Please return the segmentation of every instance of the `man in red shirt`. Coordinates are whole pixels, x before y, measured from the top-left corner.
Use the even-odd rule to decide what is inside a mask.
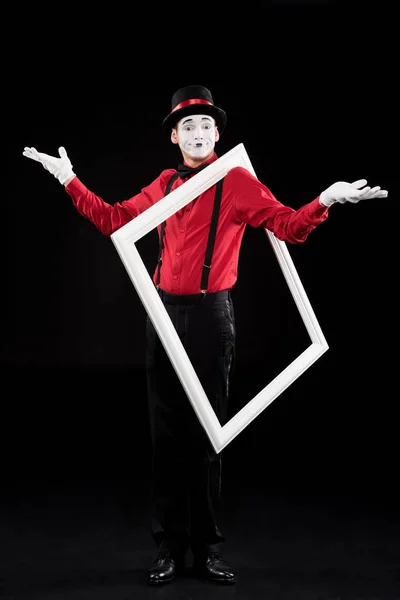
[[[265,185],[244,168],[235,167],[222,179],[158,227],[160,244],[158,260],[153,276],[154,283],[220,423],[224,424],[227,415],[229,388],[235,353],[235,322],[231,291],[237,279],[239,252],[246,225],[268,229],[280,240],[294,244],[304,242],[312,230],[327,219],[330,206],[337,203],[358,202],[364,199],[386,197],[388,191],[367,186],[367,180],[335,183],[310,202],[295,210],[279,202]],[[193,554],[195,572],[211,580],[223,583],[236,583],[235,571],[221,555],[225,538],[219,527],[221,491],[221,454],[215,452],[188,399],[151,321],[147,318],[146,369],[150,426],[153,448],[152,471],[152,536],[158,548],[157,557],[148,571],[148,583],[161,584],[173,580],[183,563],[189,546]],[[184,161],[177,168],[164,170],[155,180],[130,199],[110,205],[84,185],[75,174],[66,150],[60,147],[58,158],[39,152],[34,148],[25,148],[23,155],[39,162],[63,184],[77,210],[108,237],[113,233],[218,158],[214,148],[226,124],[226,112],[214,104],[211,92],[203,86],[187,86],[176,91],[172,98],[171,110],[163,122],[163,128],[180,150]]]

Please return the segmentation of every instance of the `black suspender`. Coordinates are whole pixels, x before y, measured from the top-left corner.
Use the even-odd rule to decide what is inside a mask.
[[[210,270],[212,262],[212,257],[215,241],[222,194],[223,178],[216,183],[216,188],[211,222],[205,258],[202,271],[201,286],[201,292],[206,293],[207,289]]]
[[[212,257],[215,241],[221,202],[222,196],[223,178],[216,183],[216,188],[212,215],[208,240],[204,264],[203,265],[201,281],[200,287],[200,291],[205,294],[207,292],[207,288],[210,270],[212,263]],[[158,289],[160,282],[160,273],[162,261],[162,255],[165,230],[165,226],[166,222],[164,221],[161,225],[157,271],[156,286]],[[169,194],[172,186],[175,181],[181,174],[177,172],[172,175],[169,181],[166,188],[165,196]]]
[[[164,237],[165,230],[165,226],[166,222],[164,221],[161,226],[159,241],[159,251],[158,258],[156,286],[158,289],[160,282],[160,272],[162,261],[162,256]],[[167,185],[165,195],[164,197],[170,193],[172,186],[176,179],[180,176],[178,172],[175,172],[171,177]]]

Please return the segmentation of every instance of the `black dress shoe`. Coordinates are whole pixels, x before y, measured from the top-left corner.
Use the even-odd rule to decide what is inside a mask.
[[[204,561],[200,562],[195,559],[194,566],[194,570],[199,576],[219,583],[228,584],[232,584],[236,583],[236,576],[234,571],[230,565],[223,559],[219,552],[209,553]]]
[[[175,578],[176,574],[176,565],[174,559],[169,551],[160,551],[156,559],[151,566],[148,572],[148,583],[151,585],[158,585],[166,583],[171,581]]]

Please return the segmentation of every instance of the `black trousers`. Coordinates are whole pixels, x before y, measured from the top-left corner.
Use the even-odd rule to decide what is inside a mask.
[[[181,558],[190,547],[195,558],[201,559],[207,552],[220,550],[225,540],[219,526],[219,518],[221,514],[221,453],[216,453],[191,404],[151,321],[148,316],[146,358],[148,402],[153,453],[152,464],[152,536],[159,549],[167,549]],[[212,293],[184,296],[172,295],[159,290],[159,294],[208,398],[221,424],[224,424],[227,416],[230,379],[234,362],[235,344],[235,326],[233,305],[230,290]]]

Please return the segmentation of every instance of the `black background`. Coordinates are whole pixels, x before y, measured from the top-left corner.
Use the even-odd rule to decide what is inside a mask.
[[[112,243],[76,212],[62,185],[38,164],[21,156],[25,145],[56,156],[59,145],[65,146],[77,176],[109,204],[132,197],[167,168],[176,166],[180,156],[160,129],[176,88],[197,82],[210,88],[216,104],[228,112],[228,126],[216,149],[219,156],[243,142],[257,175],[283,203],[298,208],[337,180],[351,181],[362,178],[389,191],[389,198],[333,207],[328,218],[301,246],[287,246],[330,349],[242,432],[224,451],[226,491],[232,500],[247,490],[354,496],[385,511],[397,502],[398,436],[397,348],[398,344],[398,182],[397,153],[398,113],[395,107],[395,33],[383,6],[353,12],[337,3],[288,3],[280,10],[271,9],[258,23],[256,13],[237,15],[233,24],[216,19],[214,34],[203,42],[205,23],[187,25],[191,35],[184,34],[174,16],[161,35],[150,26],[128,25],[120,14],[119,29],[83,25],[76,16],[31,30],[27,13],[18,43],[22,55],[13,54],[7,67],[9,77],[3,126],[7,137],[6,194],[3,198],[6,249],[1,288],[5,299],[2,371],[3,491],[25,507],[45,489],[69,490],[103,481],[147,489],[151,460],[144,378],[145,311]],[[310,343],[263,230],[246,229],[234,294],[238,340],[238,351],[231,409],[233,415]],[[154,269],[158,246],[154,231],[137,244],[150,273]]]

